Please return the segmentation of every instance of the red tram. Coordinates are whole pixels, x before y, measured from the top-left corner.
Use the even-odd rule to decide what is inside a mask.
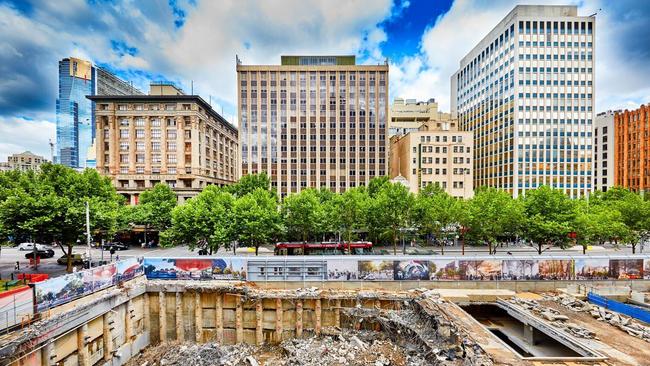
[[[346,254],[359,255],[372,254],[372,243],[368,241],[360,241],[358,242],[282,242],[276,243],[274,253],[276,255],[342,255]]]

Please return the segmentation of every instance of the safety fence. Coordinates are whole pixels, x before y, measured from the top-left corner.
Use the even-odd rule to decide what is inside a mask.
[[[600,296],[590,291],[587,296],[588,300],[592,303],[608,309],[631,317],[644,322],[650,324],[650,311],[649,311],[633,306],[617,301]]]

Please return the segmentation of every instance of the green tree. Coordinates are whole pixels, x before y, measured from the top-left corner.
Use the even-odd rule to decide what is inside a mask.
[[[618,210],[621,214],[622,221],[630,231],[630,235],[622,238],[622,242],[626,243],[631,245],[633,253],[636,253],[636,249],[640,240],[646,240],[650,235],[650,202],[646,201],[638,194],[621,187],[614,187],[603,193],[596,193],[592,199],[595,202],[600,202],[608,204],[613,209]],[[616,246],[619,240],[614,240]]]
[[[258,254],[259,246],[267,243],[277,238],[278,234],[282,231],[282,222],[275,195],[262,188],[258,188],[251,192],[236,200],[233,208],[234,218],[234,228],[235,236],[240,244],[250,245],[254,246],[256,255]]]
[[[216,186],[209,185],[199,195],[174,208],[172,212],[171,226],[161,234],[161,243],[165,246],[182,245],[187,244],[191,250],[198,248],[209,250],[210,254],[217,251],[222,247],[229,249],[231,244],[235,239],[233,228],[235,199],[232,194]]]
[[[352,241],[355,232],[363,231],[367,229],[367,216],[366,214],[370,199],[364,186],[349,189],[335,198],[335,214],[338,219],[337,223],[342,233],[344,240],[348,242]]]
[[[405,186],[399,183],[394,183],[388,182],[380,185],[374,197],[370,202],[369,209],[367,213],[368,220],[372,227],[371,231],[377,233],[379,237],[390,238],[394,249],[394,254],[397,254],[397,241],[401,230],[405,228],[410,224],[411,212],[413,205],[414,197]]]
[[[429,237],[434,236],[440,241],[441,251],[444,255],[444,242],[440,239],[442,238],[443,230],[459,223],[463,213],[463,202],[451,196],[445,191],[437,185],[429,184],[421,190],[416,197],[413,212],[413,220],[421,231]]]
[[[542,186],[536,189],[528,191],[523,199],[525,218],[525,236],[537,246],[536,251],[540,254],[554,246],[558,246],[564,249],[570,244],[569,233],[575,230],[575,221],[577,216],[576,203],[572,200],[562,191],[545,186]]]
[[[238,182],[232,185],[223,187],[231,193],[236,197],[242,197],[258,189],[270,190],[271,182],[266,172],[262,172],[258,174],[250,174],[242,176]]]
[[[496,244],[498,238],[508,235],[513,235],[517,233],[523,220],[523,208],[519,200],[514,200],[508,192],[490,187],[482,187],[477,190],[474,197],[466,203],[465,213],[461,218],[461,223],[468,230],[466,235],[467,237],[476,239],[488,245],[489,253],[493,254],[493,245]]]
[[[287,232],[290,238],[307,241],[317,233],[319,222],[323,217],[320,199],[318,192],[314,189],[305,189],[298,193],[288,195],[283,201],[281,207],[282,215]]]
[[[149,229],[153,229],[159,232],[163,231],[170,227],[172,219],[172,210],[177,206],[177,199],[176,195],[169,186],[163,183],[158,183],[152,188],[144,191],[140,195],[138,204],[133,208],[131,217],[132,223],[139,225],[144,225],[145,229],[145,238]]]
[[[606,242],[627,241],[631,239],[635,234],[624,224],[622,215],[617,209],[613,208],[609,202],[600,202],[597,200],[592,200],[588,202],[582,200],[577,202],[578,208],[577,216],[575,221],[576,239],[579,244],[583,247],[583,253],[585,255],[588,245],[595,242],[601,245]]]
[[[101,176],[94,170],[87,169],[80,173],[61,165],[43,164],[39,173],[10,173],[14,182],[8,185],[6,177],[0,181],[4,181],[0,196],[5,198],[0,204],[0,217],[2,236],[11,237],[16,241],[29,240],[57,244],[68,257],[67,271],[72,271],[71,257],[73,246],[78,242],[85,242],[85,205],[87,201],[90,209],[90,226],[93,233],[105,233],[111,235],[117,230],[118,216],[125,199],[116,193],[109,179]]]

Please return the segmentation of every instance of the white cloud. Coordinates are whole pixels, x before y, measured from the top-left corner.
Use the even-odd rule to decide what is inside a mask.
[[[49,144],[49,140],[56,141],[56,127],[55,123],[47,120],[31,120],[19,117],[4,118],[0,117],[0,161],[7,161],[7,156],[28,150],[51,161],[51,156]]]
[[[439,18],[435,25],[427,29],[421,37],[420,52],[391,65],[391,95],[425,100],[431,97],[438,99],[442,110],[450,110],[450,77],[458,69],[460,60],[510,12],[518,2],[507,0],[485,1],[456,0],[448,12]],[[599,8],[604,9],[597,15],[595,48],[596,96],[596,111],[624,108],[636,108],[641,104],[650,100],[650,85],[646,82],[650,64],[647,59],[630,60],[625,56],[630,50],[621,50],[625,38],[635,37],[633,27],[644,29],[639,23],[647,24],[647,18],[638,15],[635,22],[630,22],[630,14],[624,17],[620,14],[636,6],[634,2],[609,2],[602,0],[577,1],[551,0],[543,4],[578,4],[578,14],[585,16],[592,14]]]

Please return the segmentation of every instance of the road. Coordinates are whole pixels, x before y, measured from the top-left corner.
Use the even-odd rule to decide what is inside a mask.
[[[55,248],[55,257],[41,260],[37,270],[29,266],[29,260],[25,258],[26,251],[20,251],[15,248],[2,247],[0,254],[0,279],[10,278],[12,273],[46,273],[53,277],[65,274],[65,265],[60,265],[55,262],[63,254],[60,248]],[[191,257],[199,255],[196,251],[190,251],[186,246],[167,248],[143,248],[131,247],[130,249],[116,252],[112,259],[144,256],[149,257]],[[536,249],[529,247],[505,247],[497,249],[497,255],[506,255],[509,251],[514,255],[537,255]],[[406,253],[410,255],[440,255],[440,247],[411,247],[407,245]],[[595,247],[587,254],[631,254],[631,248],[622,247],[617,249],[612,248]],[[474,247],[466,246],[465,251],[465,256],[485,256],[487,252],[487,247]],[[110,252],[92,248],[91,255],[93,260],[111,260]],[[554,248],[544,254],[558,254],[581,255],[583,250],[579,247],[571,250],[565,250]],[[445,255],[452,256],[461,256],[461,248],[457,246],[445,247]],[[393,254],[393,246],[375,247],[375,254]],[[260,248],[259,255],[266,256],[273,255],[272,249]],[[85,254],[86,246],[75,246],[72,253]],[[254,252],[239,248],[237,255],[245,255],[254,256]],[[223,256],[232,256],[234,252],[221,249],[217,254]],[[16,260],[20,265],[20,271],[14,271]],[[402,247],[398,245],[398,255],[402,254]]]

